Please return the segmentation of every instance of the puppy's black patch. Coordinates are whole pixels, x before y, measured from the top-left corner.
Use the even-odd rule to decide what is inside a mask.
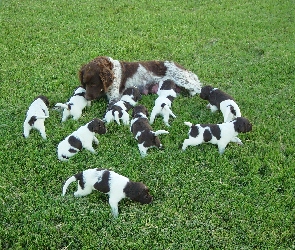
[[[71,153],[76,153],[78,151],[76,150],[72,148],[71,147],[68,151]]]
[[[219,126],[215,124],[213,125],[211,125],[210,128],[212,135],[218,139],[216,140],[220,140],[221,136],[221,131]]]
[[[168,90],[175,89],[176,85],[175,84],[172,80],[168,79],[164,81],[163,82],[163,83],[160,89],[161,90]]]
[[[49,101],[47,97],[43,95],[40,95],[36,97],[35,100],[37,100],[39,98],[44,102],[47,107],[49,107]]]
[[[197,126],[193,126],[191,127],[190,136],[195,137],[197,137],[199,134],[199,128]]]
[[[82,149],[82,142],[74,136],[70,136],[68,140],[68,141],[71,146],[80,150]]]
[[[227,105],[230,107],[230,111],[235,117],[236,115],[236,111],[232,105]]]
[[[74,175],[74,176],[76,179],[76,181],[77,179],[80,186],[82,190],[83,188],[84,190],[85,184],[83,176],[83,172],[81,172],[79,173]]]
[[[29,125],[32,126],[33,126],[36,120],[37,120],[36,116],[32,116],[28,122]]]
[[[175,97],[172,96],[170,95],[165,98],[169,99],[172,103],[174,101]]]
[[[68,109],[71,110],[71,105],[72,107],[73,103],[69,103],[68,105]]]
[[[209,129],[205,129],[205,130],[203,134],[203,140],[206,142],[210,141],[212,139],[212,135]]]
[[[62,155],[63,158],[68,159],[70,158],[65,155]]]
[[[164,103],[161,104],[162,110],[164,108],[166,104]]]
[[[94,186],[95,189],[104,193],[108,193],[110,190],[109,183],[110,171],[106,170],[105,169],[104,173],[103,173],[100,181],[95,183]]]
[[[44,114],[45,116],[46,114],[46,113],[44,109],[42,109],[42,110]]]

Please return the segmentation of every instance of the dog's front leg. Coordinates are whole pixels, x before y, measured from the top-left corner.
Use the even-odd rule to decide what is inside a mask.
[[[93,142],[98,145],[99,143],[98,139],[94,136],[93,137]]]

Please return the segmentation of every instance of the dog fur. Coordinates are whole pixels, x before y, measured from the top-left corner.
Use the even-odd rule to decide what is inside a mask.
[[[105,115],[104,120],[108,123],[109,123],[115,120],[119,125],[120,123],[120,118],[126,126],[127,125],[129,124],[129,116],[128,111],[135,106],[140,99],[141,99],[141,95],[138,89],[134,87],[133,87],[125,89],[120,100],[112,106],[112,107]]]
[[[184,150],[189,146],[194,146],[199,145],[206,142],[213,144],[217,144],[220,154],[224,153],[225,149],[229,142],[235,142],[242,146],[242,141],[237,137],[238,133],[244,133],[252,131],[252,125],[247,118],[239,117],[232,121],[220,124],[200,124],[194,125],[189,122],[185,122],[186,125],[190,127],[189,134],[189,138],[184,140],[182,150]]]
[[[87,101],[85,98],[85,94],[86,90],[84,88],[80,87],[78,87],[75,91],[73,96],[64,104],[65,103],[58,103],[54,106],[57,107],[63,108],[63,111],[62,122],[65,122],[69,116],[72,116],[74,120],[78,120],[81,116],[82,114],[82,110],[87,106],[91,106],[91,101]]]
[[[95,133],[100,134],[105,134],[106,132],[105,123],[101,120],[96,118],[91,121],[85,125],[80,127],[78,130],[74,131],[71,135],[67,136],[64,140],[59,143],[57,150],[58,155],[58,159],[62,161],[66,161],[77,153],[84,148],[88,150],[93,153],[97,153],[96,152],[92,146],[92,141],[96,144],[100,143],[99,142],[97,138],[95,137]]]
[[[172,101],[176,98],[176,94],[175,90],[176,86],[174,81],[170,79],[164,78],[166,79],[161,80],[159,84],[159,88],[157,93],[159,97],[155,100],[155,104],[151,113],[150,120],[150,124],[153,124],[154,121],[156,116],[159,115],[163,116],[164,124],[165,122],[166,126],[170,126],[169,123],[169,119],[170,115],[175,118],[176,118],[171,109]]]
[[[232,121],[233,120],[238,117],[242,117],[239,107],[231,96],[217,88],[213,88],[212,86],[209,85],[205,86],[201,89],[200,97],[205,100],[209,100],[209,104],[207,106],[211,111],[212,112],[219,110],[222,112],[224,118],[224,122]]]
[[[185,69],[180,65],[170,61],[152,61],[130,62],[126,62],[112,59],[111,57],[99,56],[80,68],[79,77],[81,84],[86,90],[86,100],[94,100],[106,95],[109,101],[108,109],[119,100],[124,90],[130,87],[137,87],[140,91],[141,94],[156,93],[158,88],[158,83],[163,77],[167,77],[173,79],[178,87],[188,90],[192,96],[201,91],[201,83],[198,78],[197,75]]]
[[[43,139],[46,139],[45,125],[44,124],[45,119],[49,117],[49,112],[48,108],[49,106],[49,102],[47,97],[43,95],[39,95],[35,99],[31,104],[27,112],[25,122],[24,120],[23,126],[24,132],[23,134],[25,138],[28,138],[31,130],[33,128],[39,131]]]
[[[147,151],[149,148],[156,147],[161,149],[163,145],[161,143],[159,137],[158,139],[158,135],[163,134],[167,134],[170,132],[163,130],[159,130],[155,132],[153,131],[151,126],[150,125],[147,117],[148,115],[148,111],[146,107],[142,105],[139,105],[134,107],[132,115],[132,119],[130,125],[130,130],[133,134],[133,135],[138,142],[138,146],[141,156],[144,157],[147,155]]]
[[[65,195],[68,187],[73,181],[78,181],[78,190],[74,194],[75,197],[79,197],[89,195],[94,189],[109,195],[109,202],[113,216],[118,218],[118,204],[120,200],[126,197],[134,201],[140,202],[142,204],[148,204],[152,202],[152,197],[149,193],[149,189],[141,182],[134,182],[123,176],[118,174],[113,171],[108,170],[104,169],[89,169],[74,175],[68,179],[65,183],[63,187],[63,196]]]

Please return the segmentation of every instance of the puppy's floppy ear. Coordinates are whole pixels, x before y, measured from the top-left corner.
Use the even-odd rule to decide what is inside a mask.
[[[83,77],[85,70],[85,65],[83,65],[79,71],[78,75],[81,85],[81,87],[82,85],[84,89],[85,87],[85,83],[83,81]]]
[[[95,59],[94,60],[99,70],[99,75],[103,84],[104,90],[104,92],[107,92],[108,88],[112,85],[114,78],[113,69],[113,65],[107,57],[100,56]]]

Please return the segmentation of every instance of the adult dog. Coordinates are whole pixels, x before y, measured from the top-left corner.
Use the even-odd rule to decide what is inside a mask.
[[[241,113],[239,107],[231,96],[217,88],[213,88],[213,87],[209,85],[207,86],[202,87],[200,95],[200,99],[201,98],[210,102],[207,106],[211,111],[212,112],[219,110],[222,112],[224,118],[224,122],[227,122],[233,120],[238,117],[241,117]]]
[[[109,195],[109,202],[113,216],[116,217],[118,216],[118,204],[120,200],[126,197],[134,201],[140,202],[142,204],[148,204],[152,202],[152,197],[149,193],[149,189],[141,182],[134,182],[123,176],[118,174],[113,171],[108,170],[104,169],[89,169],[74,175],[68,179],[65,183],[63,187],[63,196],[65,195],[68,187],[73,181],[78,181],[78,190],[74,194],[75,197],[79,197],[89,195],[94,189]]]
[[[100,56],[80,68],[79,77],[81,84],[86,90],[86,94],[85,96],[87,100],[94,100],[106,95],[109,101],[108,109],[119,100],[124,90],[129,87],[137,87],[142,94],[156,93],[158,88],[158,82],[164,77],[170,78],[174,80],[177,86],[186,89],[192,96],[201,92],[201,83],[196,75],[190,71],[187,70],[178,64],[170,61],[154,61],[126,62],[112,59],[112,57]]]
[[[186,125],[190,127],[189,138],[184,140],[182,150],[185,150],[189,146],[194,146],[199,145],[205,142],[218,145],[219,153],[222,154],[224,153],[225,149],[229,142],[235,142],[242,146],[242,141],[237,137],[238,133],[244,133],[248,132],[252,130],[252,125],[247,118],[239,117],[232,121],[220,124],[200,124],[194,125],[189,122],[185,122]]]

